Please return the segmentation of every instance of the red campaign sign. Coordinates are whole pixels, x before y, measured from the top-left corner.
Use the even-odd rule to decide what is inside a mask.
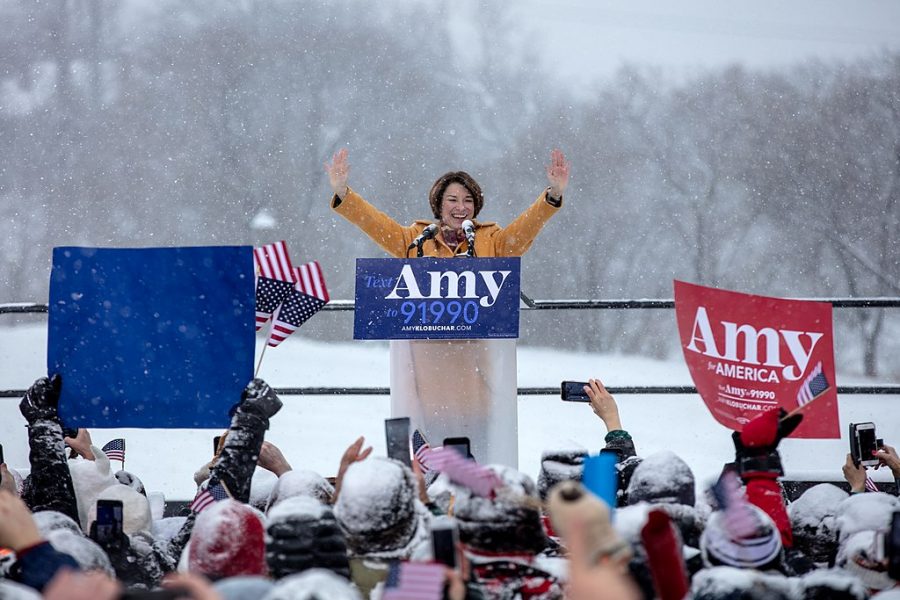
[[[804,419],[791,437],[840,439],[840,433],[833,353],[832,308],[829,303],[774,298],[740,293],[686,283],[675,280],[674,284],[675,306],[681,344],[688,368],[699,393],[716,420],[728,428],[740,431],[745,423],[762,412],[780,407],[789,412],[802,408]]]

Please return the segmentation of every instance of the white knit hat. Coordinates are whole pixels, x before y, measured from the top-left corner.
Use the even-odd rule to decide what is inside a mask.
[[[704,562],[708,565],[720,564],[740,568],[757,568],[765,565],[778,557],[782,549],[781,538],[776,526],[769,516],[755,505],[747,504],[743,507],[749,511],[748,516],[755,526],[751,528],[753,533],[737,535],[729,530],[726,513],[722,511],[716,511],[710,517],[700,539],[700,544]]]
[[[151,531],[152,519],[149,502],[147,498],[130,487],[119,483],[115,483],[102,491],[97,495],[96,500],[121,500],[123,505],[123,532],[130,535],[140,531]],[[88,517],[88,531],[91,525],[96,519],[96,502],[89,508]]]

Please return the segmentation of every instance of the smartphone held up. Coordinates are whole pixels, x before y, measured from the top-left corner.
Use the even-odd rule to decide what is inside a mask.
[[[875,456],[875,452],[882,446],[881,441],[876,436],[876,431],[874,423],[870,422],[862,423],[851,423],[849,427],[849,438],[851,457],[855,464],[865,466],[865,467],[879,465],[879,459]]]
[[[589,386],[587,382],[573,381],[561,381],[561,398],[563,401],[578,402],[590,402],[590,398],[585,391],[585,387]]]
[[[388,457],[399,461],[411,468],[412,465],[410,451],[410,419],[407,417],[385,419],[385,427],[387,451]]]

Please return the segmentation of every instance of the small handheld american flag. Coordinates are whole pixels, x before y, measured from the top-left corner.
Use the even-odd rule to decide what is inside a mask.
[[[232,497],[223,481],[215,484],[199,491],[195,498],[191,503],[190,508],[193,512],[200,513],[214,503]]]
[[[711,489],[719,508],[725,514],[724,524],[729,533],[736,538],[743,538],[752,535],[757,526],[750,507],[742,493],[738,477],[733,471],[726,471],[719,479]]]
[[[823,365],[820,360],[812,370],[810,374],[804,381],[797,394],[797,400],[798,406],[803,406],[815,400],[829,389],[830,385],[823,371]]]
[[[293,284],[290,282],[282,281],[265,277],[258,277],[256,283],[255,311],[256,315],[256,329],[258,332],[287,297],[293,293]]]
[[[276,347],[289,336],[328,302],[329,297],[318,261],[313,261],[294,269],[297,278],[297,282],[294,288],[284,300],[273,322],[268,339],[268,346]]]
[[[491,498],[497,488],[503,485],[502,481],[495,472],[479,464],[475,461],[462,456],[459,452],[451,448],[443,447],[432,449],[428,455],[429,463],[431,469],[445,474],[453,481],[470,489],[477,494],[483,497]]]
[[[429,456],[431,452],[431,448],[423,434],[417,429],[412,433],[412,446],[415,458],[421,467],[424,474],[431,471]]]
[[[443,591],[446,568],[443,564],[412,562],[394,562],[389,565],[389,570],[382,596],[382,600],[440,600],[443,596]]]
[[[282,240],[278,242],[255,248],[253,254],[256,271],[260,276],[281,281],[295,282],[294,271],[288,253],[286,242]]]
[[[110,460],[118,460],[124,463],[125,455],[125,438],[118,438],[108,442],[101,449]]]

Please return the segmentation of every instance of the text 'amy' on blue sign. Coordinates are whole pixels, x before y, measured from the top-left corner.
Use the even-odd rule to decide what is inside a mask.
[[[473,258],[357,259],[354,339],[463,339],[518,338],[519,332],[520,258]]]

